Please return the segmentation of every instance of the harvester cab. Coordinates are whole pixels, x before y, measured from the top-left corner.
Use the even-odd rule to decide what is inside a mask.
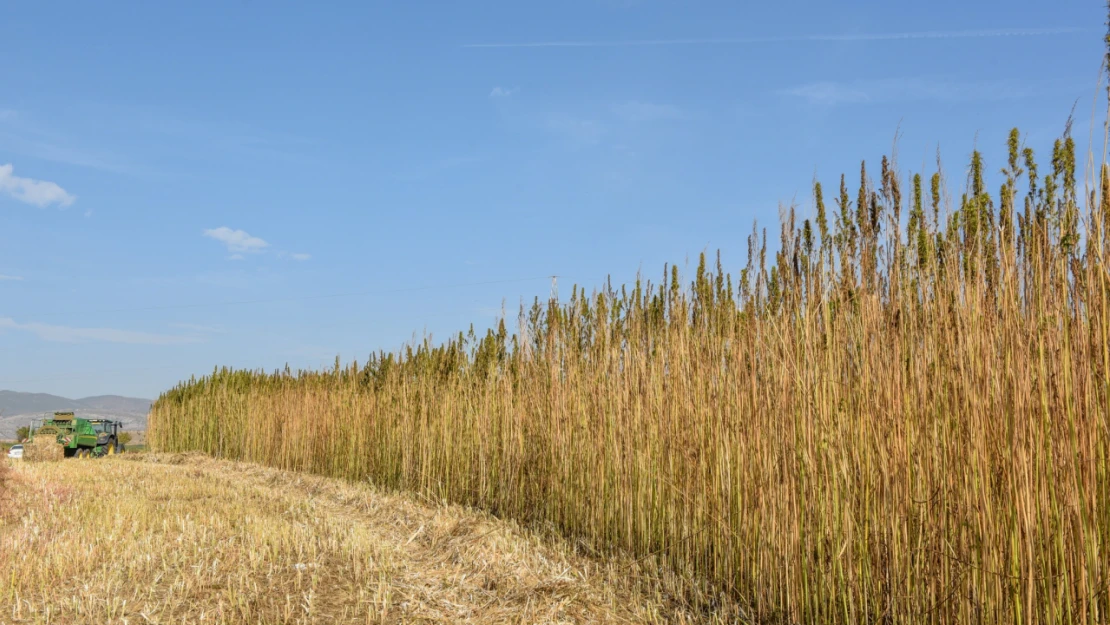
[[[97,435],[97,447],[103,448],[104,453],[109,454],[117,453],[123,451],[123,445],[119,440],[119,436],[122,431],[122,422],[100,419],[94,419],[89,421],[94,431]]]

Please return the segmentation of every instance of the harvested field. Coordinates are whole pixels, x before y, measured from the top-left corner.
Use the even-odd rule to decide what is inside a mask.
[[[13,471],[13,502],[0,519],[0,623],[623,623],[735,621],[728,604],[717,604],[718,617],[689,608],[690,588],[678,579],[660,574],[657,563],[616,558],[603,561],[577,554],[571,544],[552,538],[542,538],[513,524],[457,506],[441,506],[406,496],[384,494],[370,486],[190,455],[143,455],[88,461],[17,464]],[[692,598],[703,605],[714,603],[705,596]]]

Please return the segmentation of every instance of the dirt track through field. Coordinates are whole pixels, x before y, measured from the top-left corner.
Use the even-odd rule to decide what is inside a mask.
[[[602,560],[579,555],[563,540],[539,537],[512,524],[466,509],[417,501],[410,496],[383,494],[372,487],[189,455],[142,455],[135,457],[16,465],[13,487],[14,503],[0,515],[0,623],[586,623],[699,622],[713,619],[679,599],[680,581],[645,564],[619,558]]]

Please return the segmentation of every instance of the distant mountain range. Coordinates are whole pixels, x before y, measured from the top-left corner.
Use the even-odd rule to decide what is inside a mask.
[[[7,391],[0,391],[0,439],[14,438],[17,428],[38,420],[55,411],[73,411],[80,417],[95,417],[115,419],[123,422],[125,430],[145,430],[151,400],[110,395],[95,396],[78,399],[71,399],[48,394]]]

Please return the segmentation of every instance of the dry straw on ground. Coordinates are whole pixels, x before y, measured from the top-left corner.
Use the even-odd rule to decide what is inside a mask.
[[[631,559],[600,561],[579,555],[566,542],[543,540],[513,524],[455,506],[434,506],[407,496],[383,494],[372,487],[191,455],[124,456],[107,459],[20,465],[16,470],[15,503],[0,519],[0,623],[173,623],[253,624],[258,623],[676,623],[712,620],[712,615],[691,613],[674,592],[685,585]],[[727,601],[716,610],[725,623],[736,620]]]

